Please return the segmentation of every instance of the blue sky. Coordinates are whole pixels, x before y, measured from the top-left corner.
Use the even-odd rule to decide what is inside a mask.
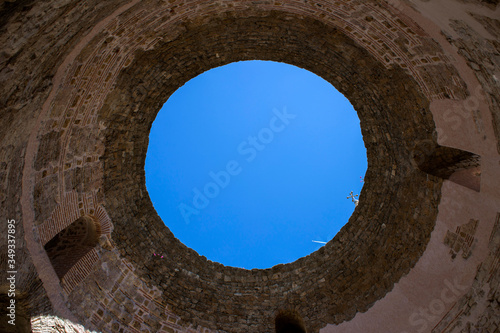
[[[151,130],[146,162],[146,185],[154,206],[164,223],[180,241],[211,260],[230,266],[246,268],[267,268],[282,263],[288,263],[313,252],[323,246],[311,240],[330,241],[348,220],[354,209],[354,204],[345,197],[352,191],[359,194],[367,166],[366,155],[357,115],[348,100],[327,82],[308,71],[287,64],[265,61],[243,61],[212,69],[192,79],[174,93],[159,112]]]

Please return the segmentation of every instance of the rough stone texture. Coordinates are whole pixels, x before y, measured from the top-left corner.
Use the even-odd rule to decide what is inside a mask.
[[[244,0],[190,1],[47,1],[11,1],[0,3],[0,211],[5,219],[16,219],[19,307],[31,320],[32,331],[173,332],[273,332],[281,313],[292,313],[307,332],[317,332],[337,324],[359,322],[358,331],[371,330],[358,317],[392,295],[402,292],[392,288],[410,273],[425,254],[436,253],[434,266],[441,260],[450,260],[449,247],[427,249],[433,231],[454,216],[445,209],[452,201],[459,205],[476,202],[463,218],[480,221],[474,230],[475,246],[467,248],[467,259],[457,256],[453,263],[459,268],[471,262],[482,263],[468,293],[455,306],[461,323],[438,328],[442,331],[498,330],[498,248],[492,222],[476,216],[499,211],[500,87],[497,1],[440,1],[451,7],[460,5],[457,19],[428,19],[424,1],[248,1]],[[295,262],[263,270],[236,269],[211,262],[180,243],[157,216],[146,191],[144,169],[149,130],[159,108],[177,88],[201,72],[232,62],[253,59],[282,61],[310,70],[335,85],[351,102],[359,114],[369,165],[359,205],[347,224],[324,248]],[[61,239],[83,217],[94,220],[98,241],[86,254],[61,253],[75,259],[63,272],[52,264],[51,239]],[[441,198],[443,178],[474,190],[460,197],[457,191]],[[455,308],[428,327],[451,322]],[[1,243],[0,263],[6,262],[6,247]],[[453,28],[453,35],[436,28],[444,26]],[[474,128],[465,137],[456,130]],[[460,105],[458,111],[438,105]],[[0,233],[6,234],[7,225],[1,224]],[[428,297],[423,289],[417,299]],[[398,331],[409,329],[403,322]],[[484,271],[493,276],[485,281]],[[477,79],[480,89],[472,88]]]
[[[453,28],[460,37],[451,41],[459,49],[459,53],[466,59],[470,67],[474,70],[475,74],[482,86],[490,101],[490,108],[493,120],[493,125],[498,142],[497,148],[500,153],[500,41],[500,18],[495,19],[479,15],[472,15],[473,18],[483,25],[485,29],[494,38],[488,39],[481,36],[468,26],[466,22],[460,21],[453,22]],[[474,110],[477,106],[471,105]]]
[[[411,164],[411,140],[432,140],[433,129],[426,99],[417,92],[418,86],[399,69],[386,69],[334,29],[315,21],[272,12],[270,16],[260,13],[257,20],[252,17],[235,18],[223,16],[212,21],[204,21],[199,27],[193,23],[181,37],[164,44],[160,42],[152,51],[136,54],[134,60],[118,78],[113,94],[105,102],[99,119],[106,127],[106,151],[103,157],[105,173],[104,190],[106,198],[117,198],[119,193],[127,193],[122,200],[104,201],[115,226],[114,236],[120,251],[128,254],[139,274],[148,283],[157,283],[165,295],[181,295],[186,284],[204,291],[188,304],[172,299],[173,304],[180,316],[214,329],[243,331],[233,323],[234,316],[243,316],[245,326],[255,321],[257,331],[271,331],[272,320],[266,314],[290,306],[309,319],[308,328],[315,331],[329,323],[338,323],[350,318],[359,310],[363,311],[392,287],[392,283],[408,270],[420,255],[433,227],[430,217],[436,214],[440,181],[436,178],[426,181],[426,176]],[[363,201],[347,226],[337,235],[338,243],[326,246],[318,252],[291,264],[260,271],[248,271],[226,267],[210,262],[183,246],[163,226],[145,193],[144,164],[147,147],[147,132],[161,103],[175,90],[167,83],[158,85],[158,79],[143,80],[144,76],[161,76],[172,72],[171,80],[183,82],[213,66],[235,61],[256,58],[288,62],[315,72],[331,82],[352,101],[364,126],[363,133],[370,167],[365,177],[366,184],[361,195]],[[419,190],[424,194],[421,202],[406,203],[395,212],[391,202],[406,197],[417,197]],[[350,302],[333,302],[322,310],[307,305],[320,303],[322,298],[333,296]],[[218,315],[215,326],[206,314],[221,312],[221,308],[228,314]],[[357,299],[349,287],[353,282],[359,285]],[[161,59],[180,59],[174,67]],[[162,261],[151,255],[152,250],[165,256]],[[374,170],[392,170],[381,175],[374,175]],[[399,119],[400,125],[390,123],[390,119]],[[313,36],[320,36],[327,49]],[[193,60],[207,58],[207,64]],[[392,80],[401,84],[385,85]],[[367,211],[377,210],[377,217]],[[123,142],[131,145],[123,150]],[[240,302],[234,295],[243,295]],[[315,59],[314,64],[308,64],[309,59]],[[409,219],[416,211],[422,212]],[[375,202],[374,197],[385,198]],[[134,224],[127,222],[133,216]],[[380,229],[383,222],[387,229]],[[393,253],[405,253],[404,257]],[[295,281],[303,281],[298,287]],[[245,33],[253,38],[244,38]]]
[[[450,254],[452,259],[456,259],[455,258],[460,251],[462,256],[465,260],[470,257],[472,253],[472,249],[475,244],[475,240],[474,236],[479,222],[480,221],[471,219],[467,224],[457,227],[456,232],[448,231],[445,238],[444,242],[450,249]]]
[[[470,290],[462,297],[458,300],[454,306],[442,319],[432,332],[498,332],[500,329],[500,318],[498,315],[500,312],[500,267],[499,263],[500,259],[500,213],[498,213],[495,225],[491,234],[488,246],[489,250],[488,258],[478,267],[477,274]]]

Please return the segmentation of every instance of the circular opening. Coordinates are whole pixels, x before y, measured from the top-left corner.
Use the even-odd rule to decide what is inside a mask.
[[[355,207],[353,200],[346,198],[351,191],[359,195],[367,165],[366,156],[357,115],[348,100],[327,82],[311,72],[286,64],[267,61],[243,61],[212,69],[192,79],[172,95],[159,113],[152,126],[146,161],[146,185],[154,206],[167,227],[185,244],[211,260],[230,266],[246,268],[265,268],[282,263],[289,263],[316,250],[332,238],[348,220]]]

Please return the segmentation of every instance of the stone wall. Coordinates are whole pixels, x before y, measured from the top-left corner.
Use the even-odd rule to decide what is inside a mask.
[[[451,261],[447,246],[454,246],[459,236],[436,243],[432,241],[456,214],[448,206],[477,202],[462,217],[479,221],[466,257],[453,261],[454,268],[466,269],[469,277],[471,262],[483,263],[461,300],[433,320],[437,331],[496,328],[498,256],[492,224],[487,216],[500,211],[499,131],[499,24],[497,3],[441,1],[430,3],[418,1],[234,1],[48,1],[4,1],[0,8],[0,122],[0,197],[2,217],[17,220],[18,282],[21,303],[34,331],[173,332],[275,332],[275,319],[290,318],[309,333],[353,324],[360,331],[388,331],[387,324],[402,332],[413,327],[411,321],[404,320],[373,326],[361,319],[362,312],[372,317],[380,304],[407,309],[391,299],[407,292],[400,282],[412,277],[423,262]],[[144,167],[149,131],[159,109],[176,89],[203,71],[232,62],[253,59],[281,61],[310,70],[331,83],[349,99],[359,114],[369,164],[359,204],[346,226],[324,248],[293,263],[262,270],[244,270],[213,263],[179,242],[157,215],[146,191]],[[93,221],[96,235],[81,254],[60,253],[73,260],[69,266],[59,270],[51,250],[81,218]],[[410,304],[432,300],[433,295],[422,290],[422,294],[410,299]],[[441,20],[434,15],[448,5],[457,9]],[[461,316],[460,325],[447,326],[455,312]],[[485,281],[485,270],[495,277]]]
[[[476,276],[470,289],[465,295],[461,297],[439,322],[432,332],[454,332],[458,331],[471,332],[495,332],[500,330],[500,318],[498,315],[500,312],[500,237],[500,213],[498,213],[496,219],[488,244],[489,253],[485,261],[479,265]]]

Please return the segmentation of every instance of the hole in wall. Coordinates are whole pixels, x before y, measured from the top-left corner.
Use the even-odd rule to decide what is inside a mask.
[[[211,260],[230,266],[246,268],[266,268],[277,264],[291,262],[316,250],[332,238],[348,220],[356,205],[345,196],[351,191],[360,192],[367,165],[366,154],[357,115],[349,101],[330,84],[311,72],[286,64],[267,61],[243,61],[212,69],[191,80],[172,95],[159,113],[152,127],[146,161],[146,184],[154,206],[166,225],[185,244]]]
[[[480,191],[481,171],[481,157],[476,154],[458,149],[449,147],[440,146],[428,141],[416,144],[413,153],[414,160],[421,170],[431,175],[446,179],[478,192]]]
[[[273,331],[274,318],[267,316],[276,309],[276,304],[266,302],[269,298],[280,299],[287,295],[307,320],[308,328],[317,330],[329,323],[338,323],[351,318],[353,313],[366,311],[375,301],[383,297],[402,276],[408,273],[424,251],[434,227],[441,185],[438,177],[429,177],[417,170],[408,157],[413,141],[431,139],[434,128],[428,100],[421,94],[416,82],[397,66],[386,69],[354,42],[329,26],[292,14],[273,13],[270,17],[223,19],[215,23],[199,21],[200,27],[190,27],[187,34],[178,39],[161,43],[154,50],[138,53],[131,65],[119,74],[115,91],[107,96],[101,113],[106,125],[106,148],[104,158],[104,182],[105,204],[115,225],[113,238],[131,240],[115,244],[125,258],[134,262],[139,276],[163,291],[165,302],[171,302],[169,295],[179,295],[175,307],[179,313],[199,313],[199,322],[216,323],[218,328],[230,330],[237,326],[243,331],[246,324],[241,321],[235,322],[234,290],[245,290],[256,297],[243,297],[237,302],[256,315],[251,322],[258,326],[257,331]],[[149,131],[162,103],[180,86],[203,71],[231,62],[251,58],[263,58],[289,62],[311,70],[333,83],[357,105],[370,163],[360,203],[350,220],[331,243],[310,255],[287,265],[279,265],[271,269],[250,271],[219,265],[196,255],[194,251],[175,239],[155,210],[147,193],[144,169]],[[329,286],[330,292],[349,302],[342,304],[325,302],[323,284],[316,281],[322,277],[333,282]],[[345,286],[359,280],[367,281],[368,288],[358,291],[354,301]],[[222,311],[212,312],[206,296],[217,294]],[[207,292],[202,293],[185,293],[194,283]],[[415,205],[429,213],[414,216]],[[161,251],[163,257],[145,256],[153,251]],[[351,268],[353,259],[363,264],[356,270]],[[272,27],[264,34],[261,21]],[[269,284],[270,288],[256,289],[253,285]],[[400,248],[403,255],[395,255],[393,248]],[[213,39],[213,32],[223,32]],[[297,280],[287,278],[297,273]],[[193,40],[201,42],[193,48]],[[407,201],[408,196],[419,199]],[[387,267],[383,271],[375,267]],[[127,152],[122,153],[125,143]],[[420,195],[431,192],[435,195]]]
[[[306,333],[305,325],[303,320],[299,314],[294,311],[289,310],[287,311],[282,311],[276,316],[275,321],[275,333]]]
[[[67,272],[82,258],[98,244],[98,240],[100,233],[100,228],[99,224],[95,222],[93,218],[89,216],[82,216],[53,237],[44,247],[58,277],[62,279]]]

